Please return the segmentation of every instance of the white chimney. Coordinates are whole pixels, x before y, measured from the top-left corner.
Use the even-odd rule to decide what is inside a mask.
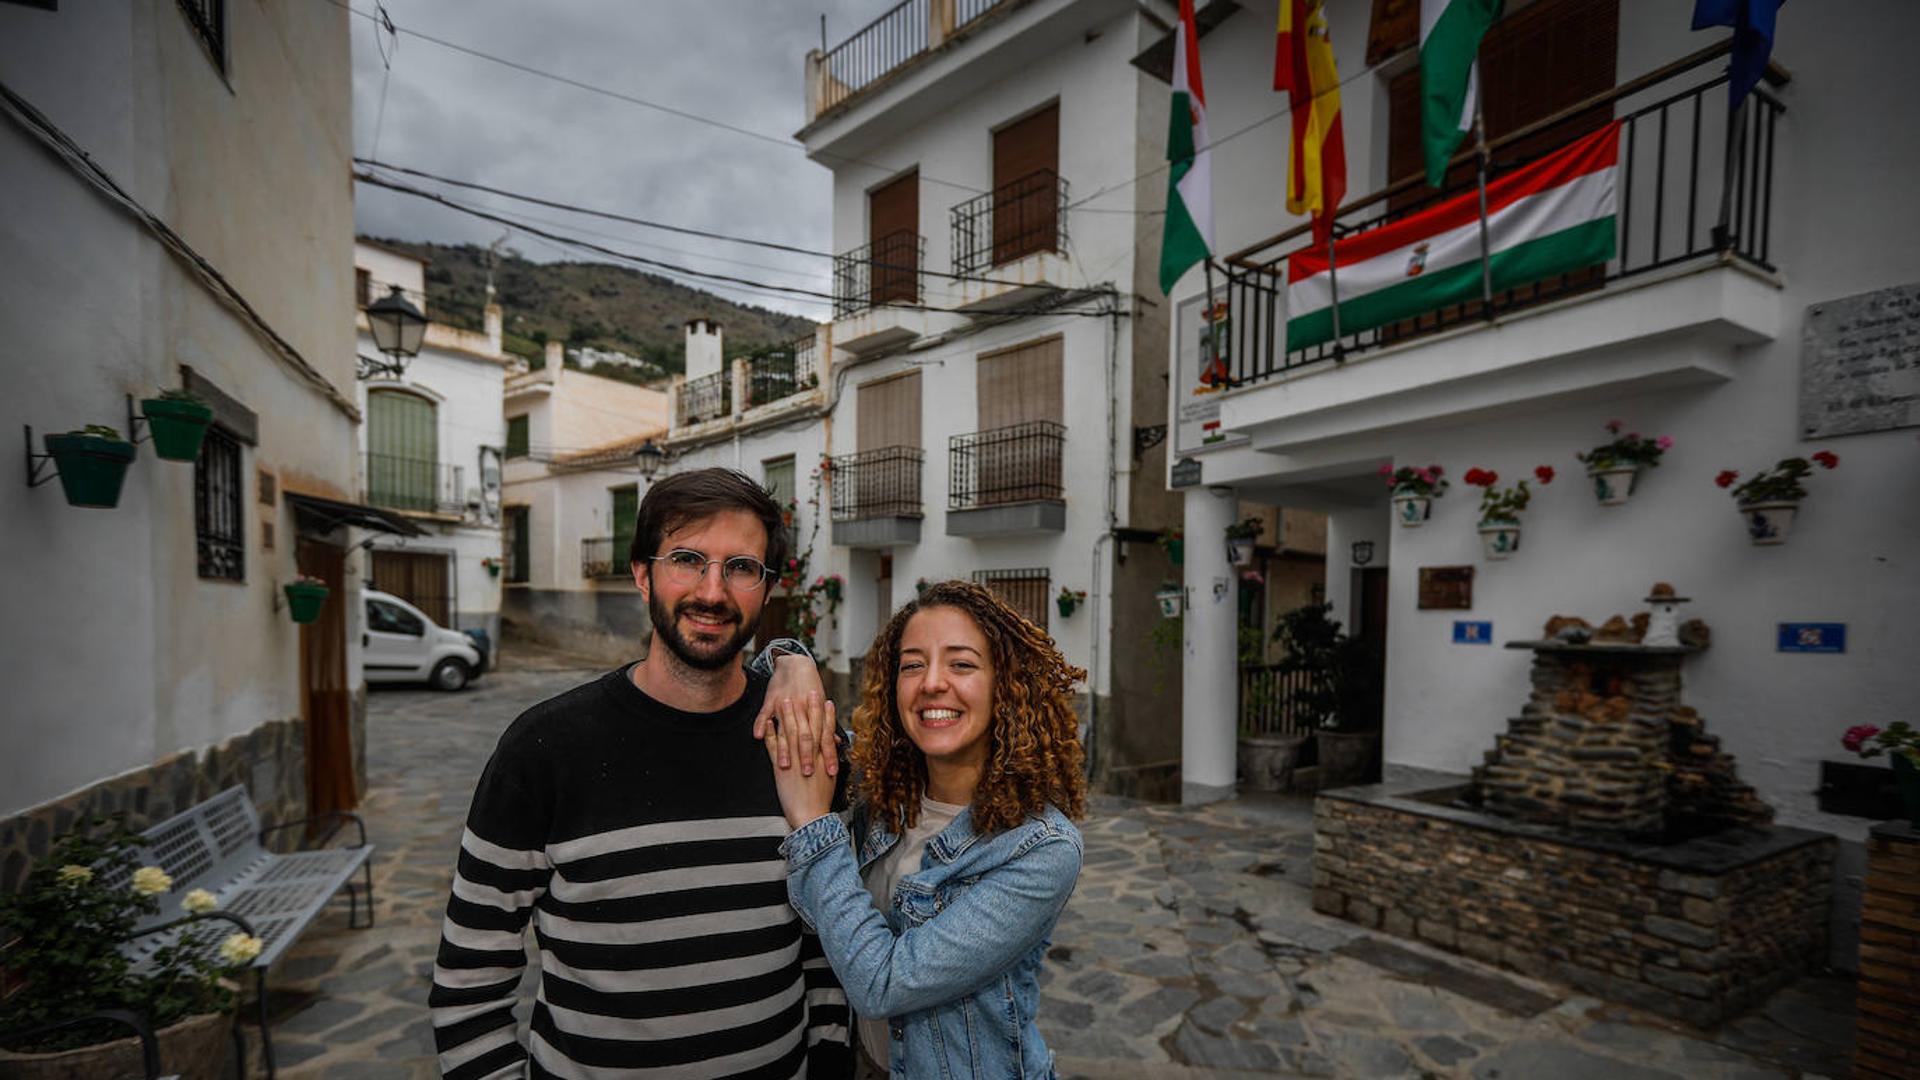
[[[550,340],[545,343],[544,349],[545,369],[552,373],[552,377],[557,379],[564,366],[564,344],[556,340]]]
[[[706,376],[718,374],[723,368],[722,329],[720,323],[704,318],[697,318],[685,323],[685,373],[689,381]]]
[[[503,340],[503,311],[498,303],[489,302],[484,309],[484,328],[491,352],[497,356],[501,353]]]

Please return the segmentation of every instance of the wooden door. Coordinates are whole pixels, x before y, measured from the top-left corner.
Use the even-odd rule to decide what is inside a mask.
[[[919,299],[918,284],[919,257],[918,174],[916,169],[869,192],[870,302],[876,306],[890,302],[916,303]]]
[[[1034,253],[1058,249],[1058,174],[1059,110],[1056,102],[993,132],[993,263],[997,266]]]
[[[322,580],[332,588],[317,620],[300,627],[300,672],[306,740],[308,811],[311,816],[353,809],[357,803],[346,657],[347,606],[353,593],[346,588],[344,550],[336,545],[303,536],[296,543],[296,562],[299,573]]]
[[[372,551],[372,587],[407,601],[443,627],[453,628],[453,601],[447,555],[441,553],[381,550]]]

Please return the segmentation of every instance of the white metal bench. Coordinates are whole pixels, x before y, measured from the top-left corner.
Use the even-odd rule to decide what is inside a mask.
[[[250,965],[255,974],[262,1049],[269,1079],[276,1072],[268,1029],[267,971],[344,886],[349,894],[349,927],[361,929],[373,926],[372,848],[366,841],[364,822],[356,815],[339,812],[263,827],[245,789],[237,786],[147,829],[133,859],[107,871],[103,881],[109,888],[125,884],[133,866],[158,865],[174,882],[158,913],[142,922],[122,949],[139,965],[149,963],[156,950],[177,940],[185,927],[204,920],[226,921],[263,940],[262,950]],[[274,854],[264,843],[273,832],[328,822],[357,826],[357,845]],[[195,887],[213,893],[218,909],[203,916],[182,916],[178,900]],[[203,950],[212,953],[227,934],[200,935]],[[367,909],[364,924],[359,913],[362,889]],[[363,882],[351,882],[357,871]]]

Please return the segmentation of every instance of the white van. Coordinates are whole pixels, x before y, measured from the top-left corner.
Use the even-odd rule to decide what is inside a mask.
[[[363,636],[363,666],[368,683],[392,683],[427,682],[434,688],[447,691],[461,690],[484,669],[486,658],[468,635],[441,627],[414,606],[391,594],[369,589],[364,592],[366,621]]]

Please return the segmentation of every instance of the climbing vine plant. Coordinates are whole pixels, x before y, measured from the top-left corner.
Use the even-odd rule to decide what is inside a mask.
[[[821,616],[820,605],[824,601],[826,618],[834,616],[844,595],[844,582],[837,573],[816,577],[809,583],[808,577],[823,513],[823,490],[830,491],[832,460],[824,455],[809,476],[809,493],[807,498],[809,527],[804,545],[796,544],[795,550],[781,569],[776,583],[790,601],[787,616],[787,632],[813,652]],[[786,505],[786,523],[791,527],[799,503],[795,499]]]

